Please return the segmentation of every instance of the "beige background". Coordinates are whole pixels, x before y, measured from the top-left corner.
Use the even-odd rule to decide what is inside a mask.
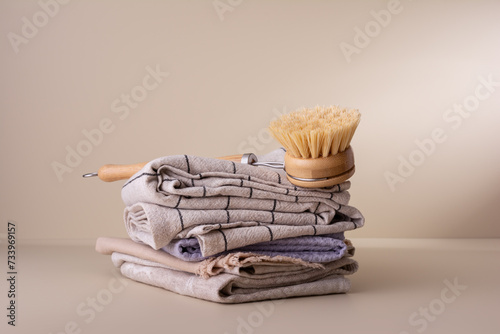
[[[106,184],[96,179],[82,179],[81,174],[94,171],[102,164],[139,162],[170,154],[190,154],[212,157],[248,151],[261,154],[278,147],[265,130],[270,120],[280,113],[306,106],[338,104],[360,109],[363,118],[353,142],[358,171],[352,179],[352,203],[366,215],[366,227],[351,233],[351,237],[499,237],[500,164],[500,85],[455,129],[443,118],[453,106],[471,100],[482,77],[500,82],[499,1],[401,1],[396,14],[392,14],[387,25],[372,33],[369,44],[350,56],[350,63],[340,49],[341,42],[353,45],[357,28],[378,27],[370,11],[387,10],[388,1],[223,1],[226,11],[218,14],[213,1],[74,1],[51,8],[53,18],[43,14],[39,1],[0,1],[1,56],[0,151],[2,157],[0,222],[17,221],[19,239],[92,239],[100,235],[125,236],[122,220],[121,183]],[[441,128],[446,138],[393,192],[384,177],[385,172],[397,173],[400,156],[407,158],[418,148],[414,141],[428,139],[435,128]],[[53,168],[54,161],[65,165],[68,146],[74,150],[85,137],[81,131],[95,129],[105,118],[110,120],[113,129],[59,180]],[[112,104],[124,94],[138,93],[148,70],[157,68],[169,73],[123,120]],[[41,25],[36,33],[23,26],[35,20]],[[13,47],[12,39],[23,42]]]

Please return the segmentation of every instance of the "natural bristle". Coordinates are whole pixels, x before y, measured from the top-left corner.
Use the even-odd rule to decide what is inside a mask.
[[[281,116],[278,120],[271,122],[269,129],[271,133],[291,155],[297,158],[312,158],[325,157],[342,152],[350,145],[351,140],[360,121],[361,114],[355,109],[349,109],[333,106],[325,108],[319,106],[312,109],[305,109],[287,114]]]

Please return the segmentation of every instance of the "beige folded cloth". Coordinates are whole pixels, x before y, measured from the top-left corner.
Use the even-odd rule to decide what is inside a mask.
[[[205,260],[201,262],[184,262],[160,250],[153,250],[149,246],[136,243],[128,239],[116,238],[98,238],[95,249],[101,254],[111,254],[113,263],[121,272],[125,276],[137,281],[162,288],[183,295],[220,303],[239,303],[291,297],[319,295],[347,292],[350,288],[350,281],[343,275],[350,275],[357,271],[358,265],[356,261],[349,257],[354,254],[354,247],[347,239],[348,255],[340,259],[329,263],[319,264],[309,263],[298,259],[283,257],[272,257],[240,253],[232,254]]]
[[[274,277],[269,279],[249,278],[226,273],[222,273],[209,279],[204,279],[193,274],[160,267],[139,264],[132,262],[127,262],[124,258],[119,267],[122,274],[131,279],[154,286],[160,287],[179,294],[219,303],[240,303],[292,297],[345,293],[350,290],[350,281],[341,274],[334,274],[315,279],[307,274],[298,274]],[[354,272],[355,270],[349,270],[337,269],[338,272]],[[349,267],[358,268],[354,261]],[[316,273],[323,270],[315,269]]]
[[[329,266],[336,266],[345,264],[337,261],[325,264],[313,263],[304,261],[300,259],[282,256],[276,256],[272,257],[264,255],[237,252],[210,258],[199,262],[189,262],[183,261],[161,250],[155,250],[146,245],[137,243],[129,239],[119,238],[99,237],[96,242],[96,251],[102,254],[112,255],[112,258],[118,268],[120,259],[127,255],[128,262],[134,262],[140,264],[146,264],[153,267],[162,267],[190,273],[206,278],[223,273],[231,273],[237,275],[243,276],[251,274],[253,275],[295,273],[306,271],[310,269],[323,269]],[[352,244],[349,240],[345,240],[347,247],[346,255],[344,259],[353,255],[355,250]]]
[[[211,256],[226,251],[253,244],[287,238],[309,235],[331,234],[353,229],[363,224],[363,218],[357,210],[348,206],[343,206],[341,210],[347,214],[328,223],[314,224],[316,215],[311,213],[304,213],[286,214],[291,217],[288,225],[286,220],[270,223],[265,223],[261,221],[270,221],[268,217],[264,219],[258,216],[263,212],[253,211],[247,215],[254,220],[240,220],[238,210],[227,211],[221,210],[184,210],[168,208],[145,203],[138,203],[125,209],[125,224],[128,234],[134,241],[147,244],[157,250],[167,245],[174,239],[194,237],[198,239],[202,256]],[[281,214],[275,213],[274,218]],[[269,215],[271,212],[264,212]]]
[[[210,256],[225,251],[256,243],[298,236],[336,233],[358,228],[364,225],[364,217],[355,207],[348,206],[350,181],[329,188],[315,189],[300,188],[289,183],[283,170],[252,166],[229,161],[183,155],[163,157],[152,161],[127,181],[122,188],[122,198],[127,207],[124,214],[126,228],[129,235],[134,241],[145,243],[156,249],[166,246],[172,240],[178,238],[197,237],[203,256]],[[278,150],[263,158],[269,161],[283,161],[283,150]]]
[[[122,192],[122,199],[127,206],[140,202],[151,203],[184,209],[226,208],[227,205],[233,208],[254,210],[265,209],[269,210],[277,202],[276,211],[284,212],[301,212],[306,210],[320,212],[326,210],[339,208],[339,204],[347,204],[350,195],[346,192],[350,186],[349,181],[327,188],[303,188],[295,186],[288,181],[285,172],[281,169],[275,169],[263,166],[258,167],[225,160],[186,155],[175,155],[158,158],[149,162],[123,185]],[[262,159],[282,162],[284,158],[284,151],[279,149],[266,155]],[[297,204],[302,209],[298,211],[293,209]]]

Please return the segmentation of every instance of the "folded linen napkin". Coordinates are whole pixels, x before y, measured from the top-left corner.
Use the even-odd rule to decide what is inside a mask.
[[[240,303],[300,296],[320,295],[347,292],[350,288],[350,281],[343,275],[350,275],[357,271],[358,265],[356,261],[348,257],[326,264],[324,269],[305,268],[301,271],[284,274],[266,273],[257,275],[243,271],[246,275],[236,275],[232,273],[224,273],[205,279],[191,273],[172,269],[159,264],[121,253],[113,253],[112,258],[114,265],[119,268],[123,275],[137,281],[162,288],[179,294],[220,303]]]
[[[341,258],[344,254],[347,248],[344,242],[344,236],[342,232],[336,234],[332,234],[316,236],[304,236],[293,238],[282,239],[250,245],[233,250],[229,252],[249,252],[264,255],[274,256],[278,255],[301,259],[305,261],[314,262],[330,262]],[[199,242],[196,238],[188,238],[175,240],[161,249],[174,256],[185,261],[200,261],[206,259],[201,253]],[[222,252],[221,254],[227,254],[228,252]]]
[[[287,212],[301,212],[307,210],[320,213],[332,209],[339,209],[339,204],[347,204],[350,195],[345,191],[351,186],[349,181],[327,188],[317,188],[311,189],[298,187],[288,182],[285,171],[262,166],[258,167],[225,160],[185,155],[175,155],[162,157],[151,161],[125,183],[122,188],[122,199],[127,206],[138,202],[153,203],[182,209],[231,208],[255,210],[269,210],[277,203],[274,211]],[[284,162],[284,153],[283,149],[278,149],[261,158],[270,161]],[[299,211],[292,209],[298,207]]]
[[[150,245],[153,249],[159,249],[166,246],[175,239],[180,239],[194,237],[198,239],[202,256],[211,256],[226,251],[253,244],[281,239],[308,235],[310,236],[337,233],[356,228],[363,225],[363,217],[355,208],[347,206],[342,207],[344,214],[337,214],[329,223],[316,219],[317,215],[308,212],[291,214],[286,213],[290,220],[281,219],[278,223],[276,219],[284,213],[265,212],[268,217],[264,218],[259,211],[247,210],[249,217],[242,217],[238,211],[245,210],[183,210],[145,203],[138,203],[125,209],[125,224],[127,232],[132,240]]]
[[[350,182],[345,182],[329,188],[315,189],[299,188],[289,183],[284,172],[266,167],[258,167],[221,160],[184,155],[163,157],[152,161],[125,183],[122,189],[122,197],[127,207],[124,214],[126,228],[129,235],[134,241],[146,243],[155,249],[163,248],[174,239],[197,237],[202,256],[209,256],[233,249],[257,243],[299,236],[337,233],[363,226],[364,218],[357,209],[348,205]],[[277,150],[269,154],[277,161],[283,158],[283,150]],[[272,158],[264,157],[267,161]]]
[[[187,262],[177,258],[161,250],[155,250],[146,245],[137,243],[129,239],[121,238],[99,237],[96,242],[96,251],[102,254],[112,255],[113,254],[120,254],[125,255],[145,261],[149,264],[155,263],[156,265],[175,270],[195,274],[206,278],[217,275],[224,272],[240,275],[245,275],[245,273],[252,273],[256,275],[268,274],[273,273],[281,275],[285,272],[292,273],[300,272],[305,268],[323,269],[325,264],[307,262],[300,259],[292,258],[284,256],[276,256],[272,257],[264,255],[237,252],[209,258],[202,261],[194,262]],[[347,249],[344,257],[350,257],[354,255],[355,250],[352,244],[349,240],[344,240]]]

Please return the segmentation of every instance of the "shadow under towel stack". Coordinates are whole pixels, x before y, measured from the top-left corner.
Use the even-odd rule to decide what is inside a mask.
[[[285,171],[208,158],[181,155],[159,158],[149,163],[125,183],[122,189],[122,197],[126,207],[124,215],[125,225],[130,239],[110,238],[98,238],[96,246],[98,252],[111,255],[113,263],[126,277],[184,295],[221,303],[238,303],[290,297],[344,293],[350,289],[350,281],[346,276],[357,272],[358,264],[352,257],[354,249],[350,241],[344,238],[344,232],[362,227],[365,219],[356,208],[348,206],[350,181],[327,188],[299,188],[288,182]],[[261,158],[261,160],[283,162],[284,150],[278,149]]]

